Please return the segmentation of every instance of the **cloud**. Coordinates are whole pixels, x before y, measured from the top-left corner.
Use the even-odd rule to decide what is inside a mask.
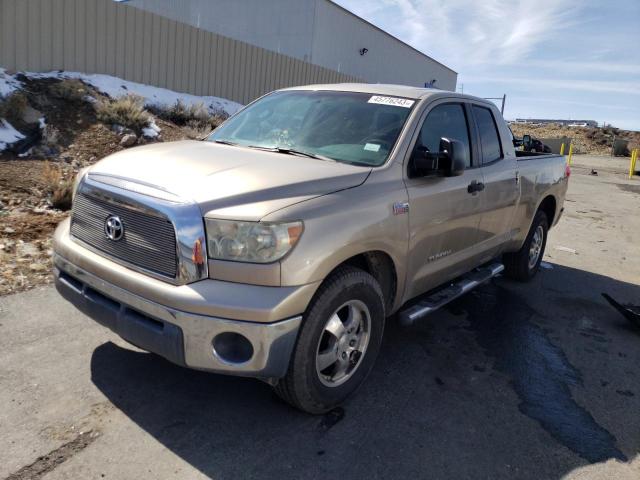
[[[468,66],[488,63],[500,65],[516,64],[525,60],[541,44],[549,41],[555,36],[575,23],[574,19],[582,4],[571,0],[486,0],[481,2],[470,0],[339,0],[341,4],[367,19],[381,25],[413,46],[458,68],[463,65]]]
[[[541,78],[537,78],[513,76],[501,76],[490,77],[474,76],[472,82],[479,83],[502,84],[508,84],[520,87],[537,87],[545,89],[561,89],[565,90],[595,92],[603,92],[630,95],[640,95],[640,83],[636,82],[615,81],[601,80],[567,79]]]
[[[640,91],[640,49],[636,48],[637,25],[634,21],[640,12],[638,0],[617,1],[613,9],[608,4],[569,0],[333,0],[458,72],[458,87],[468,93],[482,97],[495,97],[507,93],[507,110],[511,116],[565,117],[570,114],[592,118],[603,118],[615,111],[619,124],[640,129],[638,110]]]
[[[537,104],[544,103],[556,105],[565,105],[583,107],[587,107],[588,109],[611,110],[634,111],[638,109],[628,105],[610,105],[603,103],[587,102],[567,100],[559,98],[548,98],[537,96],[535,100]],[[508,100],[525,101],[529,101],[531,97],[517,96],[510,96]]]
[[[531,67],[557,70],[558,69],[571,73],[588,73],[597,72],[616,73],[640,75],[640,65],[633,63],[625,63],[605,61],[584,61],[562,60],[535,60],[528,61],[527,65]]]

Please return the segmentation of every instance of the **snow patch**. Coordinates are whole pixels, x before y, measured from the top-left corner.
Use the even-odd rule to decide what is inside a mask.
[[[13,127],[9,122],[4,119],[0,119],[0,152],[7,148],[10,145],[20,140],[25,138],[25,136]]]
[[[151,107],[167,108],[173,106],[179,100],[187,106],[203,104],[212,115],[223,113],[231,115],[237,112],[243,105],[223,98],[212,96],[199,96],[176,92],[168,89],[127,81],[120,78],[102,74],[85,74],[78,72],[53,71],[48,73],[20,72],[25,77],[39,79],[49,78],[60,79],[79,79],[102,93],[112,98],[132,94],[142,97],[146,106]],[[4,119],[0,119],[0,151],[4,150],[11,144],[26,137]],[[23,87],[22,83],[13,75],[7,73],[6,69],[0,67],[0,98],[4,98]],[[146,138],[157,138],[161,130],[152,119],[148,126],[141,131]],[[84,100],[91,103],[98,102],[94,97],[87,95]],[[39,119],[40,128],[44,129],[46,125],[45,117]]]
[[[158,127],[154,120],[151,120],[148,127],[142,129],[142,133],[144,137],[150,138],[154,138],[158,137],[158,136],[161,131],[160,127]]]
[[[18,155],[18,157],[22,158],[27,157],[32,154],[33,148],[29,148],[28,150]]]
[[[22,86],[21,82],[14,78],[14,76],[8,74],[5,69],[0,67],[0,97],[6,97],[15,91],[21,88]]]
[[[208,96],[199,96],[176,92],[168,89],[127,81],[120,78],[102,74],[85,74],[78,72],[55,71],[44,73],[23,72],[29,78],[55,78],[62,79],[69,78],[78,79],[92,86],[102,93],[114,98],[129,94],[137,95],[144,98],[146,106],[170,107],[180,100],[187,105],[205,104],[211,114],[219,113],[221,110],[231,115],[241,108],[241,104],[220,97]]]

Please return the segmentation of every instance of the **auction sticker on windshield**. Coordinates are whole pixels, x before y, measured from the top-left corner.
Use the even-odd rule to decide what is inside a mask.
[[[378,144],[366,143],[364,147],[364,150],[375,152],[378,152],[380,149],[380,145]]]
[[[372,96],[368,101],[368,103],[381,104],[385,105],[396,106],[406,108],[410,108],[416,101],[404,98],[381,96]]]

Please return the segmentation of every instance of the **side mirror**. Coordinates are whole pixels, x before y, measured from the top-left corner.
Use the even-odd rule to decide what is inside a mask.
[[[417,146],[414,151],[411,158],[412,166],[416,173],[423,176],[435,174],[437,172],[438,168],[440,154],[435,152],[431,152],[425,147]]]
[[[446,176],[457,176],[462,174],[466,166],[464,145],[459,141],[442,137],[440,141],[439,152],[429,152],[425,147],[417,147],[412,156],[412,166],[414,171],[418,174],[424,176],[436,174],[440,173]]]
[[[528,146],[531,144],[532,140],[532,139],[530,135],[523,135],[522,140],[524,146]]]
[[[463,143],[454,139],[449,139],[442,137],[440,143],[440,152],[444,157],[441,161],[442,165],[442,169],[446,176],[458,176],[462,174],[466,167],[465,148]]]

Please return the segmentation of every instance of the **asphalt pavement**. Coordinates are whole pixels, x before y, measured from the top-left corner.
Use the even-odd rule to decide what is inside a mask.
[[[357,395],[340,408],[320,417],[305,415],[282,403],[263,382],[188,370],[131,346],[77,312],[50,287],[0,298],[0,479],[44,478],[181,479],[309,478],[550,479],[640,478],[640,333],[600,296],[605,292],[623,303],[640,303],[640,179],[626,180],[623,160],[577,156],[563,219],[550,235],[542,271],[530,284],[517,284],[500,277],[406,330],[389,321],[382,350],[373,372]]]

